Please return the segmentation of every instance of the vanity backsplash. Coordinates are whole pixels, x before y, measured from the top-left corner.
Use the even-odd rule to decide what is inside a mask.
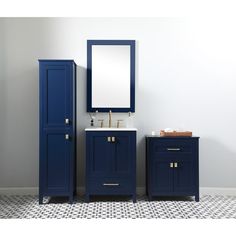
[[[117,113],[113,112],[115,113],[111,113],[111,127],[114,128],[133,128],[134,126],[134,118],[135,114],[133,113]],[[93,127],[101,127],[105,128],[109,127],[109,113],[102,113],[96,112],[98,113],[90,113],[90,116],[88,120],[88,127],[91,127],[91,117],[93,120]]]

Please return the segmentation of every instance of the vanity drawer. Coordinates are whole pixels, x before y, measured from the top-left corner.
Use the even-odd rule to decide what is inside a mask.
[[[130,179],[126,178],[109,178],[103,177],[101,178],[91,178],[89,182],[89,186],[90,194],[94,194],[94,195],[98,194],[103,195],[118,194],[116,195],[128,194],[132,194],[133,190],[133,187],[132,182]]]
[[[177,153],[184,154],[190,154],[194,152],[194,142],[191,140],[175,140],[171,139],[155,140],[153,139],[151,142],[151,150],[153,153],[157,153],[159,154],[163,153],[164,154],[174,154],[172,153],[179,154]]]

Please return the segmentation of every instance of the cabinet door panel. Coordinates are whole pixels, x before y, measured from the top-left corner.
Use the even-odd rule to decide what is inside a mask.
[[[44,189],[46,194],[67,193],[69,190],[69,168],[71,159],[70,158],[70,141],[65,139],[65,134],[62,130],[62,132],[46,132],[44,135],[44,141],[42,151],[43,174],[44,184]]]
[[[153,194],[159,193],[163,195],[166,194],[172,193],[173,191],[173,168],[170,167],[171,160],[163,160],[153,159],[153,162],[151,162],[152,173],[151,178],[151,184],[153,187],[152,192],[153,190]]]
[[[109,133],[105,132],[87,132],[86,137],[86,158],[87,178],[89,178],[95,176],[95,177],[108,176],[111,172],[112,163],[111,148],[111,144],[112,143],[108,142]]]
[[[111,160],[110,145],[107,140],[107,136],[94,136],[93,139],[92,155],[90,156],[92,157],[91,162],[91,170],[93,173],[94,174],[109,174],[111,166]]]
[[[134,141],[133,137],[131,133],[121,132],[116,132],[111,135],[115,137],[115,141],[112,145],[112,171],[113,175],[118,176],[130,176],[132,173],[131,167],[134,166],[134,161],[135,161],[132,154],[134,153],[133,147],[135,147]]]
[[[194,162],[190,160],[189,161],[183,160],[179,161],[177,161],[177,168],[174,168],[174,192],[177,193],[187,193],[194,192],[195,186],[195,173]]]
[[[65,118],[72,119],[72,104],[71,104],[73,93],[72,88],[73,84],[72,75],[70,71],[70,65],[42,65],[41,70],[42,78],[41,76],[42,93],[41,93],[43,112],[42,110],[43,117],[42,115],[43,127],[65,127]]]

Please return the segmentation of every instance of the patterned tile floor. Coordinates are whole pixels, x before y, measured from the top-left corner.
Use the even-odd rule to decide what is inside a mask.
[[[104,219],[113,218],[117,219],[126,218],[136,219],[141,218],[151,219],[152,218],[160,218],[164,219],[169,218],[186,219],[195,218],[200,219],[211,218],[215,219],[236,218],[236,196],[214,196],[206,195],[201,197],[200,202],[196,202],[191,198],[157,198],[153,201],[149,202],[145,196],[139,196],[135,205],[130,199],[122,198],[92,198],[91,203],[85,203],[83,197],[78,197],[72,205],[68,204],[67,198],[45,198],[43,205],[38,205],[38,196],[0,196],[0,218],[4,219],[13,218],[44,218],[42,219],[49,218],[84,218],[88,219],[95,218],[100,218]]]

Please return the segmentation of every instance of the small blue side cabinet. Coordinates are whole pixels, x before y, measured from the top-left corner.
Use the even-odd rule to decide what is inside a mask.
[[[153,196],[195,196],[195,200],[199,202],[199,137],[166,137],[150,136],[146,136],[146,180],[147,194],[150,200],[152,200]]]
[[[134,202],[136,202],[136,131],[86,131],[86,201],[89,202],[91,195],[117,195],[132,196]]]
[[[72,203],[75,191],[76,143],[76,66],[74,60],[39,60],[39,77],[40,125],[40,140],[39,147],[40,151],[39,172],[39,204],[43,204],[43,196],[69,196],[69,202]]]

